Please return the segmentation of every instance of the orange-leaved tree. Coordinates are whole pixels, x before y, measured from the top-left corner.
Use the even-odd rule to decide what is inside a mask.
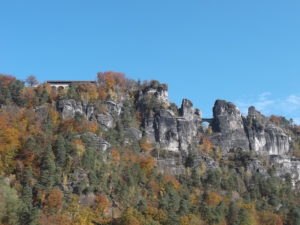
[[[123,73],[120,73],[111,71],[107,71],[105,72],[100,72],[96,75],[98,75],[98,82],[100,86],[103,84],[105,84],[108,88],[112,89],[117,86],[122,88],[125,86],[126,82],[126,81],[125,77]]]

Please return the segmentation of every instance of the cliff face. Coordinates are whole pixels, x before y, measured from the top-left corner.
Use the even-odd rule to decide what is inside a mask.
[[[300,180],[300,162],[291,157],[291,138],[286,130],[272,123],[268,118],[264,116],[253,107],[250,107],[247,116],[243,116],[239,110],[233,103],[222,100],[217,100],[214,105],[213,110],[213,118],[209,119],[212,132],[208,134],[207,129],[202,123],[201,111],[194,108],[192,102],[187,99],[183,99],[182,104],[180,108],[174,107],[168,100],[168,91],[166,85],[155,84],[151,84],[138,91],[135,97],[133,106],[134,110],[140,110],[142,116],[140,127],[130,127],[126,128],[127,142],[134,138],[135,142],[143,137],[148,139],[157,150],[171,153],[167,157],[157,156],[158,167],[162,170],[177,174],[183,173],[184,167],[189,166],[193,167],[199,166],[201,162],[212,168],[217,168],[218,164],[208,155],[199,152],[199,146],[203,141],[204,136],[210,139],[214,146],[218,146],[221,150],[225,158],[230,152],[243,151],[247,151],[256,153],[262,156],[269,157],[271,163],[278,165],[276,171],[279,176],[283,176],[288,173],[291,174],[294,180]],[[70,99],[58,101],[57,108],[64,119],[74,118],[77,113],[84,116],[90,120],[96,121],[103,130],[113,129],[123,113],[123,102],[106,101],[104,104],[105,111],[100,112],[96,109],[95,105]],[[266,173],[266,168],[263,167],[258,159],[253,159],[248,166],[249,170],[262,173]],[[100,142],[105,143],[105,149],[109,148],[109,144],[102,140]],[[191,158],[193,154],[192,163],[188,163]]]
[[[69,119],[74,118],[76,114],[83,116],[85,116],[88,120],[92,120],[97,121],[99,125],[102,129],[107,130],[114,127],[116,120],[120,114],[121,112],[121,105],[116,103],[112,101],[106,101],[103,105],[104,112],[97,112],[95,109],[95,105],[80,101],[76,101],[73,99],[68,99],[66,100],[62,100],[58,101],[57,106],[58,111],[61,112],[62,118],[65,119]]]
[[[61,112],[62,116],[63,119],[74,118],[75,114],[78,113],[81,115],[83,115],[83,114],[87,116],[87,118],[91,119],[94,109],[92,105],[90,105],[86,102],[77,102],[73,99],[69,99],[65,100],[60,100],[57,105],[57,109]]]
[[[253,107],[249,108],[248,116],[246,118],[242,116],[238,108],[233,103],[222,100],[217,100],[212,111],[214,116],[212,126],[215,133],[216,133],[213,138],[216,144],[220,145],[224,151],[227,151],[234,148],[241,148],[245,150],[252,150],[264,155],[287,155],[290,151],[290,145],[289,141],[290,139],[287,133],[281,128],[273,124],[265,117]]]
[[[198,110],[194,110],[193,105],[189,100],[185,99],[182,101],[182,105],[179,111],[179,115],[176,116],[173,111],[169,110],[162,109],[155,113],[153,117],[148,117],[144,118],[144,127],[146,135],[153,141],[157,143],[162,149],[179,153],[180,152],[186,153],[191,145],[193,144],[193,139],[197,134],[201,119],[201,114]]]
[[[212,139],[217,145],[221,146],[222,150],[227,152],[233,148],[241,148],[245,150],[249,150],[249,140],[245,132],[244,120],[239,110],[233,103],[227,102],[223,100],[217,100],[213,108],[213,118],[212,127],[215,134]]]
[[[246,122],[246,128],[249,136],[249,140],[251,149],[258,152],[262,154],[273,155],[285,155],[289,153],[290,149],[290,139],[287,133],[283,129],[268,122],[267,118],[263,116],[260,112],[256,111],[254,107],[249,108],[248,116]]]

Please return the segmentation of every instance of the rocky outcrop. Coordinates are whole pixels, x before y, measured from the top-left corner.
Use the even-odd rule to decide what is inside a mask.
[[[197,109],[194,109],[193,106],[192,102],[187,99],[183,99],[181,107],[179,110],[179,114],[180,116],[177,120],[177,127],[179,140],[179,144],[180,150],[186,154],[187,154],[188,150],[191,149],[195,138],[197,136],[198,130],[198,129],[201,125],[201,111]]]
[[[169,103],[168,98],[168,86],[165,84],[161,84],[157,81],[150,81],[152,82],[148,85],[147,85],[140,91],[139,96],[139,101],[140,101],[144,98],[150,97],[153,96],[160,102],[163,103]]]
[[[69,119],[74,118],[75,114],[78,113],[85,116],[89,119],[90,119],[93,117],[94,109],[93,105],[91,105],[86,102],[76,101],[73,99],[67,99],[65,100],[59,100],[57,106],[58,111],[61,112],[62,118],[65,119]]]
[[[116,116],[119,116],[121,114],[122,106],[121,104],[118,104],[112,101],[106,101],[105,104],[109,114]]]
[[[142,138],[142,131],[139,130],[139,129],[132,127],[125,129],[125,135],[124,140],[126,144],[132,143],[136,143],[137,145],[138,141]]]
[[[87,132],[82,135],[79,135],[79,137],[83,138],[90,146],[95,147],[97,151],[103,153],[107,151],[111,146],[109,142],[105,141],[102,137],[98,136],[95,134],[91,132]]]
[[[212,128],[215,134],[212,138],[215,144],[221,147],[223,151],[227,152],[231,149],[235,148],[239,148],[249,150],[249,142],[248,138],[246,134],[244,125],[243,118],[239,110],[233,103],[222,100],[217,100],[213,108],[213,117]]]
[[[174,112],[164,109],[160,110],[154,114],[154,117],[145,118],[144,123],[144,128],[146,136],[153,142],[159,145],[159,147],[165,150],[176,152],[187,152],[189,147],[192,143],[193,138],[197,135],[198,130],[198,126],[200,126],[201,116],[200,118],[201,112],[198,110],[194,110],[193,105],[189,100],[185,99],[182,101],[182,105],[179,111],[179,116],[175,116]]]
[[[84,116],[89,120],[93,120],[97,121],[100,126],[105,130],[107,130],[115,126],[115,121],[116,121],[120,115],[122,110],[122,105],[116,103],[112,101],[107,101],[103,103],[103,107],[104,107],[106,112],[104,113],[96,113],[95,110],[96,112],[95,106],[86,102],[82,101],[76,101],[73,99],[65,99],[67,100],[62,100],[58,101],[57,106],[58,111],[61,113],[62,119],[70,119],[74,118],[76,113],[80,115]]]
[[[246,122],[246,126],[250,144],[251,149],[264,155],[287,155],[290,150],[290,140],[289,136],[285,133],[283,129],[269,122],[267,118],[265,117],[253,107],[249,107],[248,116]]]
[[[300,188],[300,184],[296,184],[299,180],[300,182],[300,160],[295,158],[293,158],[286,156],[273,155],[272,157],[271,155],[271,162],[272,162],[274,166],[272,167],[274,168],[277,175],[278,176],[283,178],[290,177],[293,185],[298,187],[299,188]]]
[[[237,107],[233,103],[222,100],[216,100],[213,110],[213,119],[212,128],[215,133],[212,138],[215,144],[220,146],[224,152],[228,152],[230,149],[239,148],[246,150],[253,150],[264,155],[284,155],[288,154],[290,150],[289,143],[289,136],[285,133],[283,129],[273,124],[265,117],[253,107],[250,107],[247,118],[244,118]]]
[[[96,119],[98,123],[104,130],[108,130],[108,129],[113,127],[114,125],[114,118],[108,113],[104,114],[98,114],[96,115]]]
[[[182,162],[181,158],[175,157],[169,157],[167,158],[160,158],[156,160],[157,164],[158,167],[160,171],[166,174],[168,174],[179,175],[184,174],[185,168],[183,163]]]
[[[248,163],[246,167],[247,171],[248,171],[253,174],[255,173],[259,173],[263,175],[264,177],[268,177],[268,172],[266,168],[262,163],[261,161],[256,158],[252,159],[248,162]]]
[[[154,117],[145,118],[144,125],[145,134],[150,141],[156,143],[163,149],[176,152],[179,151],[179,146],[177,128],[176,118],[174,116],[170,111],[166,110],[160,110],[159,112],[155,113]]]
[[[42,121],[46,121],[46,120],[48,117],[49,113],[49,109],[47,105],[43,105],[43,106],[36,107],[35,110],[36,113],[38,118]]]
[[[199,118],[200,120],[201,116],[199,111],[198,109],[196,114],[196,110],[193,107],[193,105],[191,101],[187,99],[183,99],[182,102],[181,108],[179,109],[179,113],[182,118],[189,121],[194,120]]]
[[[173,153],[165,158],[158,156],[156,160],[161,171],[165,171],[174,174],[182,174],[190,153],[194,153],[198,151],[197,147],[201,142],[201,136],[208,135],[213,144],[220,147],[224,155],[239,149],[243,151],[253,151],[261,155],[270,156],[272,163],[279,165],[276,171],[279,176],[283,176],[288,173],[292,175],[293,181],[300,180],[300,161],[294,159],[289,156],[291,151],[290,146],[291,139],[286,131],[282,128],[274,124],[253,107],[250,107],[246,117],[242,115],[240,111],[233,103],[222,100],[217,100],[213,106],[213,119],[203,119],[203,121],[209,122],[212,128],[212,134],[205,133],[204,127],[201,123],[202,119],[201,111],[194,108],[192,102],[187,99],[183,99],[181,107],[179,109],[168,101],[168,90],[166,85],[155,82],[151,83],[139,90],[135,96],[135,104],[142,116],[142,124],[140,128],[136,128],[130,127],[125,129],[124,137],[125,143],[138,144],[138,141],[144,136],[151,141],[156,150]],[[96,121],[104,131],[114,128],[122,112],[122,105],[112,101],[102,102],[103,110],[97,109],[94,105],[71,99],[57,101],[57,108],[63,119],[75,118],[76,113],[84,116],[90,120]],[[209,168],[214,169],[218,169],[218,164],[211,158],[204,155],[200,156],[196,154],[190,167],[194,168],[203,163]],[[110,144],[95,134],[91,133],[85,135],[89,142],[94,143],[98,151],[105,152],[110,148]],[[266,168],[259,160],[255,158],[245,167],[248,171],[260,173],[267,176],[267,172]],[[35,110],[43,116],[44,108],[38,108]]]
[[[160,110],[155,116],[154,127],[155,125],[155,134],[156,140],[160,145],[161,148],[171,151],[179,151],[179,145],[177,128],[177,124],[176,120],[170,111],[166,110]]]
[[[136,140],[140,140],[142,137],[142,132],[140,130],[133,127],[129,127],[131,128],[127,128],[125,131],[126,135],[131,138]]]

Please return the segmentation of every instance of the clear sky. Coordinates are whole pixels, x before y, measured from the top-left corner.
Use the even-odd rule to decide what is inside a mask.
[[[188,98],[204,112],[204,116],[210,116],[214,99],[224,99],[235,102],[244,113],[249,105],[255,105],[266,114],[279,114],[300,121],[300,0],[197,0],[193,1],[173,0],[47,0],[0,0],[0,73],[12,74],[21,79],[31,74],[35,75],[40,81],[59,79],[86,80],[95,78],[97,72],[110,70],[124,72],[129,78],[145,80],[156,79],[169,84],[169,95],[171,100],[180,105],[181,98]]]

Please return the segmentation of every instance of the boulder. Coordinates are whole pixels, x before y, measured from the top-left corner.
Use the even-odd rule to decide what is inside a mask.
[[[76,102],[74,99],[69,99],[67,100],[62,100],[58,101],[57,109],[58,107],[58,109],[61,113],[63,119],[69,119],[74,118],[75,114]],[[78,112],[78,107],[77,110]]]
[[[84,136],[84,138],[88,140],[89,145],[96,147],[96,150],[103,153],[107,151],[111,146],[110,143],[105,140],[101,137],[91,132],[87,132],[82,135],[81,135],[78,137]]]
[[[108,130],[108,129],[113,127],[114,125],[114,119],[111,115],[107,113],[108,114],[98,114],[96,115],[96,119],[99,125],[103,128],[105,129],[103,130]]]
[[[142,138],[142,132],[139,130],[135,128],[131,127],[129,128],[128,128],[125,130],[126,136],[130,138],[130,139],[139,140]]]
[[[105,103],[108,110],[108,112],[109,114],[119,116],[121,113],[121,109],[122,109],[121,105],[116,103],[112,101],[106,101]]]

